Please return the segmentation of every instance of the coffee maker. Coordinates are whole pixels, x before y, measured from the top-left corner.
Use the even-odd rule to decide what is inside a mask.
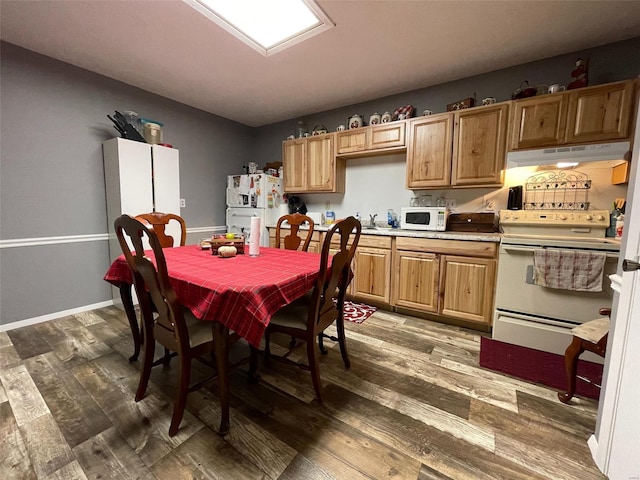
[[[297,196],[290,196],[288,200],[289,210],[289,214],[299,213],[305,215],[307,212],[307,208],[304,202]]]
[[[508,199],[507,210],[521,210],[523,205],[523,188],[520,184],[519,186],[513,186],[509,188],[508,193]]]

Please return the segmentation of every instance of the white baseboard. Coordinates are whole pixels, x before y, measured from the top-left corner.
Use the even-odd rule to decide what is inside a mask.
[[[93,304],[53,313],[41,316],[0,325],[0,332],[24,327],[71,315],[109,306],[114,305],[113,300],[109,300],[107,301]]]

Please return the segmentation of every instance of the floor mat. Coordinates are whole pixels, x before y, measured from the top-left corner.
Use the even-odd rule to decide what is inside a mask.
[[[504,373],[529,381],[542,384],[556,389],[560,391],[566,391],[566,374],[563,356],[532,349],[503,342],[481,336],[480,365],[486,368]],[[577,374],[601,386],[602,382],[603,366],[589,361],[580,360],[578,363]],[[599,399],[600,389],[595,386],[578,379],[576,383],[576,394],[595,399]]]
[[[378,309],[375,307],[360,303],[357,303],[345,300],[344,307],[343,311],[344,319],[351,322],[361,324]]]

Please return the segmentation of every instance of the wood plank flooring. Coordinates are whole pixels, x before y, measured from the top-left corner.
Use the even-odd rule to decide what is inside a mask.
[[[221,417],[216,383],[191,394],[178,435],[168,437],[177,367],[155,367],[146,396],[138,404],[133,400],[141,365],[127,360],[132,351],[131,335],[124,313],[112,306],[0,334],[0,479],[297,479],[402,479],[421,480],[464,479],[605,479],[595,466],[586,443],[595,428],[597,402],[577,397],[570,406],[558,402],[555,391],[478,367],[479,334],[473,331],[379,310],[361,325],[346,324],[352,368],[345,370],[336,344],[327,340],[329,354],[321,357],[321,375],[326,396],[323,405],[315,400],[309,372],[278,361],[260,369],[261,381],[250,384],[242,368],[231,375],[231,433],[223,438],[215,433]],[[246,343],[234,346],[234,357],[248,354]],[[277,337],[274,353],[278,353],[289,340]],[[205,367],[194,361],[195,376],[207,374]],[[292,357],[304,362],[304,347]]]

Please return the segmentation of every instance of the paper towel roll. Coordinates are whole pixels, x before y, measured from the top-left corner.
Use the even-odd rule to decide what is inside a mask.
[[[260,217],[251,217],[250,229],[249,248],[249,256],[259,256],[260,252],[260,241],[261,225],[261,221]]]

